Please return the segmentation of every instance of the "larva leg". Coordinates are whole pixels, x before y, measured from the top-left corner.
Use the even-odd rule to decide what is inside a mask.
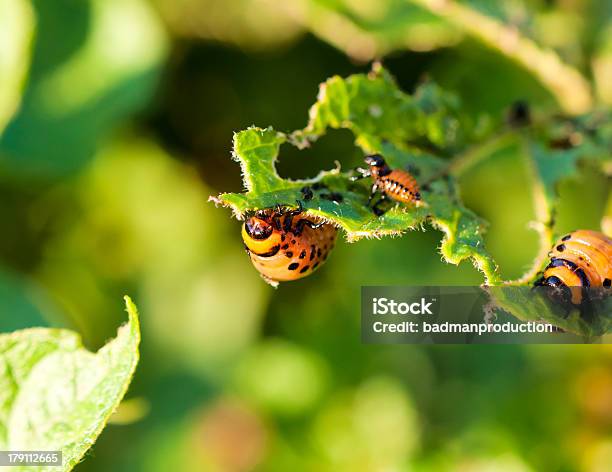
[[[359,175],[352,175],[349,178],[350,181],[356,181],[361,179],[366,178],[371,176],[371,172],[370,169],[362,168],[358,167],[352,170],[352,172],[354,174],[355,172]]]
[[[379,205],[384,202],[387,198],[385,194],[381,194],[379,198],[373,206],[372,204],[372,209],[373,213],[377,216],[382,216],[385,212],[385,210],[381,209]]]
[[[324,222],[316,223],[306,219],[302,219],[298,221],[293,230],[293,233],[298,236],[303,232],[305,226],[307,226],[311,228],[312,229],[317,229],[321,227],[325,224]]]
[[[378,187],[379,188],[377,183],[374,183],[371,188],[371,192],[367,203],[368,208],[370,206],[372,201],[376,195],[378,191]]]

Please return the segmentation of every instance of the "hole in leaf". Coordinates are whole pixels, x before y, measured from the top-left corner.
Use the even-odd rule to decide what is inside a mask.
[[[281,146],[278,160],[276,164],[278,173],[282,178],[303,179],[315,177],[322,170],[329,170],[336,167],[335,161],[340,162],[343,172],[362,164],[363,153],[354,145],[354,137],[351,131],[344,129],[339,130],[329,130],[328,133],[315,142],[310,147],[301,150],[288,143]]]

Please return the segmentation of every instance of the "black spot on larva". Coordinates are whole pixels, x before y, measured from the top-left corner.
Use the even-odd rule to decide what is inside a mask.
[[[286,252],[286,257],[291,258],[293,257],[293,252],[289,251]]]
[[[302,250],[299,256],[300,259],[304,259],[306,256],[306,250]]]
[[[565,251],[566,247],[564,244],[561,244],[556,247],[556,248],[557,251],[561,252]]]
[[[562,241],[566,241],[570,239],[571,239],[571,234],[569,234],[565,236],[562,239]]]
[[[309,269],[309,265],[305,265],[300,271],[300,273],[304,273],[305,272]]]
[[[288,249],[289,245],[288,244],[284,244],[281,248],[284,250]]]
[[[286,237],[283,233],[281,236],[281,241],[284,242],[286,238]]]
[[[611,280],[606,278],[603,282],[603,286],[607,288],[611,287],[612,283],[612,281]]]
[[[315,246],[313,245],[311,245],[310,260],[313,260],[315,255]]]
[[[254,253],[257,255],[261,257],[271,257],[277,254],[280,249],[280,246],[278,245],[274,245],[269,251],[265,253]]]
[[[317,250],[317,257],[321,257],[321,250],[319,247]]]
[[[295,262],[290,264],[289,263],[288,270],[295,270],[299,267],[299,263]]]

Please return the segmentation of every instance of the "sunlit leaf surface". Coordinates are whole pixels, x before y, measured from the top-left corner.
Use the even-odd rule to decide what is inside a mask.
[[[138,362],[140,335],[138,316],[135,305],[126,296],[126,304],[130,322],[119,329],[118,336],[95,354],[83,348],[80,338],[73,332],[55,329],[29,329],[0,336],[0,450],[61,450],[63,454],[63,467],[22,467],[15,470],[58,471],[67,471],[73,468],[95,441],[126,392]]]

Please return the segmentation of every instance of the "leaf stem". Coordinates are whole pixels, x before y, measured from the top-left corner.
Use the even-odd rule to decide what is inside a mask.
[[[451,175],[457,178],[462,176],[465,172],[492,155],[493,153],[516,140],[517,133],[514,129],[509,130],[507,129],[493,135],[484,141],[474,145],[465,150],[451,159],[446,167],[433,175],[425,183],[429,183],[441,178],[446,175]]]
[[[592,89],[589,83],[578,70],[563,62],[553,50],[542,49],[533,41],[525,37],[515,28],[504,24],[469,7],[452,0],[407,0],[442,18],[488,46],[500,52],[521,65],[535,76],[550,91],[564,111],[570,114],[578,114],[588,111],[593,105]]]
[[[444,171],[444,174],[448,174],[459,177],[474,166],[493,154],[496,151],[514,141],[517,133],[513,130],[506,130],[498,133],[486,140],[469,148],[463,152],[454,157]]]
[[[527,141],[524,138],[521,142],[522,152],[529,171],[532,189],[532,193],[534,208],[536,219],[530,226],[537,231],[539,238],[539,250],[530,268],[519,278],[515,280],[505,282],[505,285],[524,285],[532,281],[537,275],[548,258],[550,250],[554,242],[554,210],[546,196],[544,186],[537,173]]]

